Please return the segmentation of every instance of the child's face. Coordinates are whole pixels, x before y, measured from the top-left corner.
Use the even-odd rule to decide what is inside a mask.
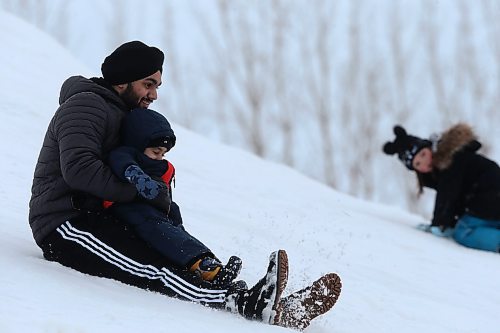
[[[166,154],[167,150],[165,147],[149,147],[144,150],[144,154],[150,158],[156,160],[162,160],[164,155]]]
[[[415,170],[421,173],[428,173],[432,171],[432,152],[430,148],[423,148],[416,154],[412,162],[414,170]]]

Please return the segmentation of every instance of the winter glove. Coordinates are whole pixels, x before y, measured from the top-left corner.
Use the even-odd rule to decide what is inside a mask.
[[[421,223],[423,224],[418,224],[416,228],[420,230],[425,232],[429,232],[436,236],[443,237],[450,237],[453,235],[454,229],[452,228],[446,228],[442,229],[442,228],[438,226],[434,226],[430,224],[425,224]]]
[[[170,192],[167,186],[162,182],[154,180],[148,175],[137,165],[130,165],[126,169],[124,174],[127,180],[135,186],[139,195],[139,199],[145,199],[149,203],[163,211],[169,211],[170,203]]]
[[[149,175],[145,174],[141,168],[136,165],[131,165],[125,169],[124,174],[126,178],[130,183],[134,184],[139,194],[146,199],[151,200],[155,199],[159,193],[159,183],[153,180]]]
[[[416,226],[417,229],[425,232],[430,232],[431,225],[429,224],[421,223]]]
[[[454,232],[454,228],[446,228],[446,226],[443,230],[441,227],[437,226],[431,226],[430,231],[430,232],[436,236],[443,237],[450,237],[452,236]]]

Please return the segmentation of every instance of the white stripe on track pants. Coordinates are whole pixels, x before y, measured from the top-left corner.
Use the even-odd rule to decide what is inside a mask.
[[[202,303],[212,307],[223,307],[227,290],[211,289],[207,283],[200,282],[193,274],[185,270],[174,267],[157,252],[136,236],[128,227],[117,222],[110,216],[92,214],[91,218],[82,218],[66,222],[61,225],[44,240],[42,247],[46,259],[58,262],[81,272],[96,276],[114,279],[140,288],[159,292],[173,297],[177,297],[185,300]]]

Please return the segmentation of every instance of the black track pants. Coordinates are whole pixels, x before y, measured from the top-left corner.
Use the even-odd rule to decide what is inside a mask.
[[[120,223],[110,216],[101,214],[88,214],[81,218],[65,222],[60,226],[45,239],[41,247],[47,260],[55,261],[86,274],[113,279],[144,289],[159,292],[166,295],[200,303],[219,308],[224,306],[225,295],[227,290],[218,290],[203,282],[190,272],[176,267],[134,234],[130,227]]]

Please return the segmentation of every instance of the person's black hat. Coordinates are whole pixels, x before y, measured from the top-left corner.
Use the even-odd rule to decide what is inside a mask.
[[[428,147],[432,147],[432,142],[429,140],[423,139],[407,134],[406,130],[400,125],[396,125],[393,130],[396,137],[393,142],[386,142],[383,147],[383,152],[389,155],[398,154],[398,157],[409,170],[414,170],[412,163],[414,158],[419,151],[424,148]]]
[[[162,72],[162,68],[164,60],[164,55],[162,51],[155,47],[151,47],[139,41],[132,41],[121,45],[114,51],[110,55],[106,57],[101,67],[101,69],[104,80],[113,85],[123,84],[128,83],[148,77],[158,71]]]

